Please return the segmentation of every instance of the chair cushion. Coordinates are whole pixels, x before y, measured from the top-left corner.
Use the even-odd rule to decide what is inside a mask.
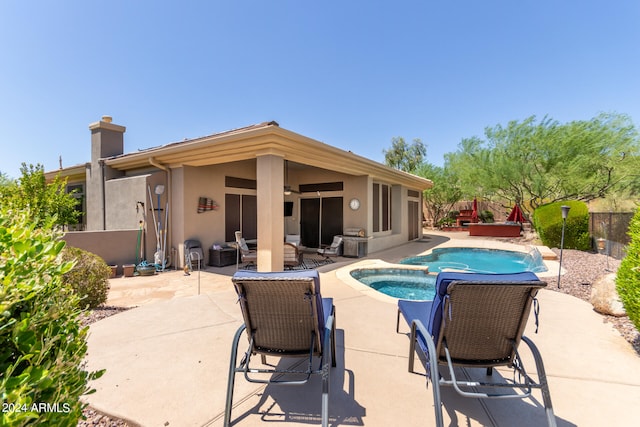
[[[406,321],[410,326],[413,320],[420,320],[426,328],[429,321],[429,317],[433,303],[433,301],[400,300],[398,302],[398,308]],[[418,340],[418,345],[420,346],[424,353],[427,353],[427,347],[426,342],[422,334],[417,334]]]
[[[324,327],[327,323],[329,317],[333,311],[333,298],[322,298],[322,303],[320,308],[322,309],[322,318],[321,322],[319,326],[323,326],[319,330],[321,334],[321,341],[324,346]],[[334,323],[335,325],[335,318]]]
[[[243,252],[249,252],[249,249],[247,244],[244,238],[241,238],[239,242],[240,247]]]
[[[428,323],[425,324],[432,336],[437,347],[443,315],[442,311],[449,284],[457,280],[466,281],[501,282],[514,281],[536,281],[540,279],[532,272],[526,272],[506,274],[461,273],[459,272],[442,272],[437,275],[435,287],[436,291],[433,303],[430,308]]]

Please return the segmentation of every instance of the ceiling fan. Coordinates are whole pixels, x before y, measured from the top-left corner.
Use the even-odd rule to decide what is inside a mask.
[[[294,190],[288,183],[288,160],[285,160],[285,180],[284,191],[284,195],[291,195],[292,193],[301,194],[300,191]]]

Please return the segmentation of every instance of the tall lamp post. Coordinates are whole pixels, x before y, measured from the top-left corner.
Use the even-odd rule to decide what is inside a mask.
[[[557,286],[559,290],[560,287],[560,282],[562,266],[563,252],[564,241],[566,221],[570,208],[569,206],[564,205],[561,206],[562,216],[563,221],[562,228],[560,254],[559,266],[558,281]]]

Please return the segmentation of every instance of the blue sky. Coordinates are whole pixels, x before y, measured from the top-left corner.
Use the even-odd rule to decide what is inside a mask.
[[[559,121],[588,120],[602,112],[627,113],[638,127],[640,117],[640,1],[549,0],[369,1],[352,0],[228,1],[31,1],[1,0],[0,5],[0,117],[0,171],[17,178],[21,162],[44,164],[46,170],[57,169],[60,155],[65,167],[90,160],[90,123],[111,114],[115,123],[127,126],[124,151],[128,152],[275,119],[284,128],[381,162],[393,137],[420,138],[427,146],[427,160],[439,165],[464,137],[483,136],[484,128],[535,115],[540,119],[546,115]]]

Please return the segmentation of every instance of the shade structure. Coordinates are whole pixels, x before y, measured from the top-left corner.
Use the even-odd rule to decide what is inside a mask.
[[[474,197],[473,204],[471,219],[472,219],[472,223],[477,223],[478,221],[478,209],[477,198]]]
[[[517,222],[521,223],[525,222],[525,219],[523,214],[521,210],[517,204],[513,206],[513,208],[507,219],[507,221],[512,222]]]

